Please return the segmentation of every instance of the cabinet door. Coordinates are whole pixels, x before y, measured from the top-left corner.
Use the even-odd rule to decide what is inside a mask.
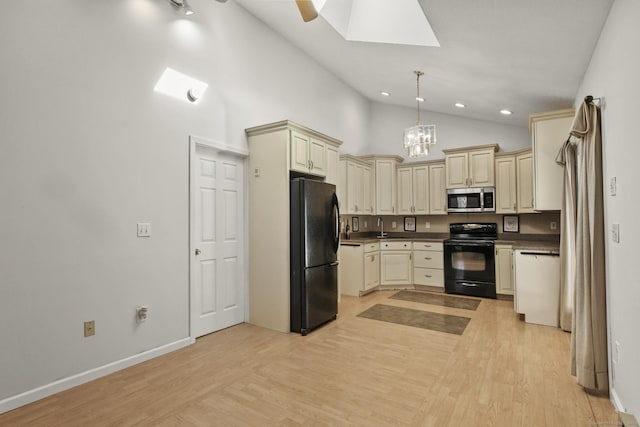
[[[447,215],[445,172],[445,163],[440,164],[433,164],[429,166],[429,210],[432,215],[436,214]]]
[[[508,157],[500,157],[495,160],[496,188],[496,213],[502,214],[515,213],[517,208],[516,203],[516,170],[515,157],[510,156]]]
[[[291,131],[290,152],[291,156],[290,163],[290,170],[306,173],[309,173],[309,144],[310,138],[306,135],[295,131]]]
[[[413,213],[413,186],[412,167],[399,167],[397,171],[398,180],[397,184],[397,198],[398,214],[409,214]]]
[[[490,187],[495,185],[494,170],[494,149],[489,150],[469,151],[469,171],[470,185],[474,187]]]
[[[381,285],[408,285],[412,283],[411,251],[381,251]]]
[[[361,181],[361,205],[360,207],[363,212],[369,214],[373,214],[373,182],[372,171],[371,167],[366,166],[362,166]]]
[[[376,214],[381,215],[394,215],[396,212],[396,162],[391,160],[376,160],[375,180],[376,194],[375,202],[376,208]]]
[[[531,153],[529,154],[516,156],[517,190],[517,209],[519,213],[528,213],[535,212],[534,205],[533,178],[533,161]],[[563,185],[556,184],[560,187]]]
[[[327,162],[326,157],[327,156],[326,149],[326,145],[323,141],[313,138],[309,138],[309,172],[315,175],[322,176],[326,175],[326,167]]]
[[[469,183],[468,178],[468,164],[469,160],[468,153],[458,153],[454,154],[446,155],[445,161],[446,163],[446,188],[467,188]]]
[[[374,288],[380,284],[380,262],[379,251],[367,253],[364,254],[364,290],[368,290]]]
[[[563,167],[555,162],[556,155],[567,139],[573,119],[572,114],[570,116],[537,121],[532,124],[532,143],[535,166],[535,210],[562,210]]]
[[[496,293],[498,294],[513,295],[514,292],[513,287],[512,260],[512,246],[500,246],[496,245]]]
[[[423,166],[416,166],[412,168],[413,194],[412,193],[413,203],[413,214],[429,214],[429,169],[427,165]]]
[[[358,208],[357,203],[360,196],[361,178],[361,169],[356,163],[348,161],[347,164],[347,182],[346,205],[346,211],[343,213],[352,214],[357,213]]]
[[[364,280],[363,273],[364,268],[363,263],[363,247],[360,245],[355,246],[349,245],[341,245],[338,252],[339,260],[339,293],[344,295],[359,296],[359,292],[363,289]]]
[[[338,174],[339,154],[338,147],[328,144],[326,147],[326,169],[325,182],[338,186]]]

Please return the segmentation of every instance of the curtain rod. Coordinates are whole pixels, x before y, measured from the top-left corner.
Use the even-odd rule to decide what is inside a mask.
[[[593,101],[596,101],[600,102],[601,100],[601,98],[599,97],[594,98],[592,95],[587,95],[584,99],[585,102],[589,104],[590,103]]]

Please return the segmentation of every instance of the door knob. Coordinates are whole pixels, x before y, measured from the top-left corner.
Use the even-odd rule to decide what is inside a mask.
[[[195,255],[197,256],[201,254],[201,253],[200,249],[195,249]]]

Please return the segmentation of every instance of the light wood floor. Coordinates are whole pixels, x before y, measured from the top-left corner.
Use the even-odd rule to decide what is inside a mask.
[[[295,334],[284,334],[245,324],[198,339],[194,345],[56,395],[0,416],[1,426],[216,426],[274,425],[297,426],[387,425],[438,426],[573,426],[617,425],[618,419],[608,398],[588,396],[569,374],[569,334],[555,328],[525,324],[514,314],[511,301],[482,300],[477,312],[389,299],[393,292],[383,291],[360,298],[343,296],[338,320],[305,337]],[[462,336],[360,318],[356,315],[376,303],[386,304],[471,317],[470,323]]]

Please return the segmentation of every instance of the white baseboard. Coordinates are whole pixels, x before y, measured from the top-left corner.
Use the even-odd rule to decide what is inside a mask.
[[[129,357],[65,378],[37,388],[5,399],[0,401],[0,414],[1,414],[60,392],[82,384],[154,358],[180,349],[195,343],[195,338],[188,337]]]
[[[616,411],[625,412],[625,409],[615,390],[616,389],[611,388],[610,391],[610,399],[612,402]]]

